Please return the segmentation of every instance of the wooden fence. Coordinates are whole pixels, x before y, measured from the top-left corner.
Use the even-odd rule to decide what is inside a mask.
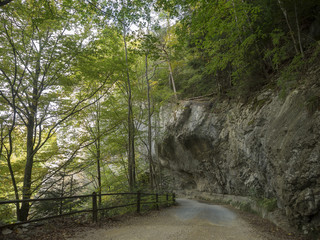
[[[91,198],[92,205],[91,208],[76,211],[72,211],[67,213],[62,213],[61,210],[59,215],[46,216],[41,218],[31,219],[27,221],[11,223],[11,224],[0,225],[0,229],[28,223],[41,221],[50,219],[63,217],[81,213],[92,213],[92,222],[98,222],[98,211],[107,211],[112,209],[136,206],[136,212],[139,213],[141,212],[141,206],[146,205],[153,205],[158,211],[161,204],[168,206],[175,203],[175,193],[167,193],[163,194],[155,193],[144,193],[139,191],[134,193],[127,192],[123,193],[111,193],[101,194],[101,196],[126,196],[126,195],[135,197],[135,201],[119,205],[112,206],[102,207],[98,205],[97,197],[100,197],[100,195],[94,192],[90,195],[81,195],[65,197],[34,199],[16,200],[0,201],[0,206],[4,205],[13,204],[18,204],[24,202],[35,202],[52,201],[61,202],[68,199],[80,199]],[[150,197],[146,199],[142,197]],[[160,198],[165,200],[158,199]]]

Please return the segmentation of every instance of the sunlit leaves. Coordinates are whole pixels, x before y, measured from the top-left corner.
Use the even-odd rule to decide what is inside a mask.
[[[91,50],[90,42],[93,38],[89,35],[93,25],[85,16],[81,10],[84,5],[78,1],[55,1],[33,0],[21,1],[17,0],[12,2],[1,11],[0,25],[1,51],[5,57],[1,57],[0,74],[1,103],[7,108],[3,112],[14,112],[7,121],[13,130],[6,130],[7,135],[0,144],[13,154],[2,155],[7,157],[8,166],[12,167],[13,173],[9,180],[15,179],[19,187],[15,197],[19,196],[21,190],[26,198],[39,189],[43,179],[48,173],[45,166],[54,160],[60,163],[72,156],[70,153],[61,158],[61,139],[55,139],[58,129],[63,127],[67,120],[90,104],[91,100],[105,83],[107,79],[85,78],[81,68],[81,60],[87,52]],[[15,167],[16,159],[25,168],[22,170]],[[21,189],[20,186],[23,182],[29,184]],[[32,183],[34,189],[29,188]],[[96,81],[96,84],[90,84]]]

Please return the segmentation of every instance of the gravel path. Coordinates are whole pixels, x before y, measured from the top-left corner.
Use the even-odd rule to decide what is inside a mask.
[[[113,227],[96,229],[76,234],[73,238],[68,238],[71,240],[142,240],[152,239],[159,240],[195,240],[193,239],[205,240],[267,240],[257,233],[247,222],[243,220],[230,210],[221,206],[205,204],[192,200],[182,199],[178,199],[179,206],[160,211],[160,212],[141,217],[134,217],[125,222],[120,223]]]

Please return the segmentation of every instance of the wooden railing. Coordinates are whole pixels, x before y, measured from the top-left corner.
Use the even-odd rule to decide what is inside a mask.
[[[67,213],[63,213],[60,210],[60,214],[56,215],[42,217],[25,221],[21,221],[9,224],[0,225],[0,229],[10,227],[27,223],[36,222],[50,219],[63,217],[81,213],[92,213],[92,222],[98,222],[98,211],[107,211],[113,209],[120,208],[136,206],[136,212],[139,213],[141,212],[141,207],[145,205],[151,205],[159,211],[160,206],[168,206],[175,203],[175,193],[167,193],[163,194],[155,193],[144,193],[139,191],[134,193],[130,192],[120,193],[111,193],[101,194],[101,197],[106,196],[135,196],[135,201],[119,205],[102,207],[98,205],[97,197],[100,197],[100,195],[94,192],[90,195],[81,195],[65,197],[48,198],[36,199],[16,200],[0,201],[0,205],[17,204],[24,202],[35,202],[52,201],[61,202],[67,199],[80,199],[91,198],[92,206],[88,209],[79,210],[75,211],[71,211]]]

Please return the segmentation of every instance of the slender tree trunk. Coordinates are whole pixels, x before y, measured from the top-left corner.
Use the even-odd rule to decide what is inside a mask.
[[[98,195],[99,193],[98,200],[99,206],[101,206],[101,200],[102,202],[101,197],[102,190],[101,177],[101,169],[100,171],[101,165],[100,167],[101,157],[100,142],[100,138],[96,141],[98,141],[97,158],[97,165],[98,181]]]
[[[10,174],[11,179],[14,190],[16,200],[20,200],[17,184],[16,182],[14,173],[11,162],[11,157],[13,153],[13,140],[12,135],[16,125],[17,111],[16,99],[17,95],[17,90],[20,88],[16,89],[15,88],[18,72],[17,68],[18,64],[17,59],[17,52],[14,44],[12,44],[12,48],[14,57],[15,70],[14,71],[14,79],[12,83],[10,85],[10,89],[12,100],[11,104],[12,108],[13,115],[11,125],[8,131],[8,138],[9,144],[8,148],[9,148],[6,153],[6,158],[8,167]],[[3,130],[3,126],[1,123],[1,153],[2,153],[4,141]],[[20,204],[16,202],[16,213],[18,221],[21,217],[20,216]]]
[[[232,3],[235,16],[235,20],[236,24],[239,34],[239,40],[241,44],[243,42],[241,34],[241,31],[239,26],[237,12],[234,0],[232,0]]]
[[[30,199],[31,195],[31,187],[32,171],[34,156],[34,148],[33,150],[34,144],[34,138],[33,134],[34,130],[34,116],[31,116],[28,123],[27,128],[27,156],[25,169],[24,174],[24,179],[22,192],[22,196],[23,200],[28,199]],[[21,208],[20,217],[19,221],[26,221],[28,217],[30,207],[29,202],[23,202]]]
[[[72,196],[73,194],[73,175],[71,175],[70,184],[70,191],[69,195]],[[69,207],[69,212],[73,211],[72,210],[72,206],[70,202]]]
[[[130,191],[133,191],[135,187],[136,183],[135,174],[135,162],[134,141],[134,123],[132,105],[132,98],[131,87],[129,71],[128,58],[127,46],[126,37],[126,28],[124,23],[123,26],[123,37],[125,52],[126,70],[127,78],[127,82],[128,104],[128,167],[129,181],[129,185]]]
[[[304,56],[304,51],[302,46],[301,35],[300,27],[298,18],[297,7],[296,2],[295,0],[294,6],[295,12],[296,24],[297,28],[297,32],[299,44],[300,52],[302,57],[304,58],[305,54]]]
[[[155,144],[156,168],[154,169],[156,174],[155,173],[156,185],[158,191],[162,191],[163,190],[162,185],[162,176],[161,165],[159,159],[159,152],[157,144]],[[155,140],[157,143],[157,139],[159,138],[159,125],[158,127],[159,121],[159,116],[157,115],[155,115],[154,120],[154,124]]]
[[[97,122],[97,145],[96,154],[97,166],[98,184],[98,194],[99,192],[98,201],[99,207],[101,207],[101,200],[102,202],[101,195],[102,188],[101,179],[101,169],[100,165],[101,159],[101,141],[100,124],[100,110],[101,112],[100,104],[101,103],[97,102]]]
[[[174,81],[172,69],[170,60],[168,60],[169,72],[172,86],[176,101],[177,100],[178,100],[176,89],[175,85],[175,81]]]
[[[294,33],[290,24],[288,17],[287,12],[282,3],[281,0],[278,0],[278,1],[280,8],[281,9],[286,21],[287,25],[288,26],[290,35],[293,42],[294,48],[297,55],[299,54],[299,52],[297,47],[297,43],[295,37],[294,38]]]
[[[60,197],[64,197],[65,183],[65,167],[64,169],[62,178],[61,191]],[[59,215],[62,215],[63,205],[63,199],[61,199],[60,202]]]
[[[148,54],[146,54],[145,59],[145,65],[146,69],[145,71],[147,87],[147,93],[148,111],[148,154],[149,168],[150,174],[149,178],[150,184],[150,189],[153,190],[154,190],[154,171],[152,155],[152,131],[151,112],[151,108],[150,91],[150,87],[148,75]]]
[[[15,127],[16,118],[15,97],[13,90],[12,91],[12,95],[13,101],[12,99],[13,113],[13,117],[12,121],[8,134],[9,145],[8,148],[9,148],[6,155],[7,164],[9,171],[13,188],[14,188],[15,198],[17,200],[19,200],[19,194],[16,182],[14,173],[11,162],[11,158],[13,151],[13,143],[12,134]],[[0,152],[2,153],[4,141],[3,132],[3,126],[1,122],[1,148]],[[20,204],[18,203],[16,203],[16,212],[17,218],[19,221],[20,217]]]
[[[167,60],[168,64],[169,72],[169,87],[171,82],[173,90],[175,97],[175,99],[178,100],[177,94],[176,91],[175,81],[174,81],[172,68],[171,63],[171,51],[169,47],[167,52],[165,48],[163,45],[163,49],[166,55]],[[169,41],[168,39],[169,43],[171,41],[170,32],[171,25],[170,24],[169,16],[168,15],[166,19],[167,21],[167,34]]]

